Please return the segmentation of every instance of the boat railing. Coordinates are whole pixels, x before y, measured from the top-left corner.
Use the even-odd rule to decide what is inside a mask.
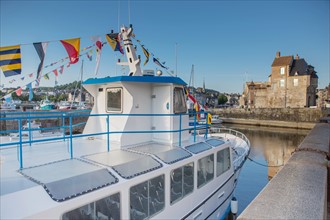
[[[108,152],[110,149],[110,145],[111,135],[115,134],[134,133],[144,133],[148,134],[153,133],[179,133],[177,142],[180,147],[182,142],[181,137],[182,132],[187,131],[192,132],[195,142],[196,140],[197,131],[204,129],[206,137],[211,128],[211,124],[197,124],[198,120],[197,116],[200,112],[193,113],[195,123],[191,126],[183,126],[182,117],[186,115],[191,115],[191,113],[171,114],[91,114],[90,111],[83,110],[67,111],[62,112],[58,111],[30,112],[8,112],[0,114],[0,123],[1,127],[0,132],[0,136],[5,137],[10,137],[14,133],[16,136],[9,141],[0,141],[0,149],[4,147],[16,147],[17,151],[18,159],[20,163],[20,169],[23,169],[23,146],[29,145],[31,147],[33,143],[37,143],[55,141],[67,141],[68,145],[68,150],[71,159],[74,157],[73,152],[73,139],[101,136],[105,134],[107,143],[106,146]],[[129,130],[121,131],[110,128],[110,119],[116,117],[124,117],[169,117],[167,116],[179,117],[179,124],[177,128],[172,130]],[[85,133],[81,133],[84,125],[89,117],[101,117],[105,119],[106,123],[106,129],[99,132]],[[53,121],[54,125],[43,127],[33,127],[31,126],[33,122],[43,122],[45,121]],[[228,130],[234,134],[239,135],[243,138],[247,139],[242,133],[232,130]],[[35,136],[35,132],[39,132],[40,136]],[[75,131],[75,128],[77,131],[80,127],[80,132]],[[228,131],[221,129],[221,131]],[[23,125],[25,128],[23,131]]]

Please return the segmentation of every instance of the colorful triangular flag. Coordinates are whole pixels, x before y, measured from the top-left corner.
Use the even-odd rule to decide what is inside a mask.
[[[72,38],[74,39],[61,40],[61,42],[65,48],[70,58],[70,64],[74,64],[78,62],[79,58],[80,46],[80,38]]]

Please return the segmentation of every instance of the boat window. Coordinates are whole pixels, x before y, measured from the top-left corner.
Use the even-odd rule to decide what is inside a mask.
[[[181,199],[193,191],[194,185],[194,163],[190,163],[178,168],[173,170],[171,173],[171,194],[170,203],[172,204],[176,201],[177,201]]]
[[[230,152],[229,148],[226,148],[217,152],[217,161],[216,165],[217,169],[217,176],[221,175],[221,174],[230,169]]]
[[[130,188],[130,219],[143,219],[148,218],[154,215],[164,209],[165,204],[164,183],[164,175],[159,176],[141,183]]]
[[[62,219],[64,220],[89,219],[95,220],[98,219],[121,219],[120,210],[120,195],[121,194],[117,193],[102,199],[93,202],[63,214]]]
[[[183,88],[175,87],[174,90],[174,95],[173,99],[174,105],[174,113],[186,113],[187,111],[186,103],[185,99],[184,92]]]
[[[197,182],[197,187],[199,188],[206,184],[208,182],[212,180],[214,176],[214,154],[212,154],[198,160],[198,164],[197,173],[198,177]]]
[[[107,107],[107,112],[122,112],[122,88],[107,88],[106,93],[107,91],[107,97],[106,95],[107,101],[106,99]]]

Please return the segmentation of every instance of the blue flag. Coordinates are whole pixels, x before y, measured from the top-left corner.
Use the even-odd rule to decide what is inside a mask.
[[[11,94],[9,94],[4,97],[6,102],[9,103],[13,100],[12,99]]]
[[[25,87],[29,88],[29,101],[31,101],[33,97],[32,83],[30,83]]]
[[[166,67],[159,62],[160,61],[155,58],[153,58],[153,62],[163,68],[168,69],[168,67]]]

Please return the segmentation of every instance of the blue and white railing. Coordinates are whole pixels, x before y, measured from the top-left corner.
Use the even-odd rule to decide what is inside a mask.
[[[18,159],[20,163],[20,169],[23,169],[23,145],[28,145],[31,147],[33,143],[47,142],[52,141],[67,141],[71,160],[74,157],[73,152],[73,139],[76,139],[86,137],[93,137],[101,135],[106,135],[107,151],[110,151],[110,142],[112,134],[137,133],[178,133],[178,145],[181,146],[182,142],[181,137],[181,133],[188,130],[193,132],[195,142],[196,140],[197,131],[204,129],[206,137],[210,126],[208,123],[203,124],[199,124],[196,117],[200,112],[194,113],[194,124],[188,127],[182,125],[182,117],[188,113],[179,114],[90,114],[90,112],[82,110],[83,111],[55,112],[48,111],[46,112],[9,112],[1,113],[0,122],[1,126],[0,133],[0,137],[9,137],[9,135],[13,133],[17,134],[17,140],[13,139],[7,142],[3,141],[0,142],[0,149],[4,147],[17,147],[18,153]],[[159,117],[170,116],[179,117],[179,128],[174,130],[137,130],[125,131],[111,130],[109,121],[114,117],[124,117],[122,116],[137,117]],[[74,127],[83,126],[86,122],[88,117],[100,117],[105,118],[107,125],[105,131],[85,134],[73,134]],[[52,120],[57,121],[57,126],[41,128],[34,128],[30,127],[32,121],[41,121],[44,120]],[[40,136],[36,137],[33,135],[36,131],[41,133],[47,131],[54,131],[61,135],[53,136]],[[7,129],[9,123],[14,127],[16,123],[16,129]],[[28,139],[23,138],[23,133],[28,133]],[[28,125],[27,129],[23,131],[22,128],[24,124]],[[207,119],[208,113],[204,113]]]

